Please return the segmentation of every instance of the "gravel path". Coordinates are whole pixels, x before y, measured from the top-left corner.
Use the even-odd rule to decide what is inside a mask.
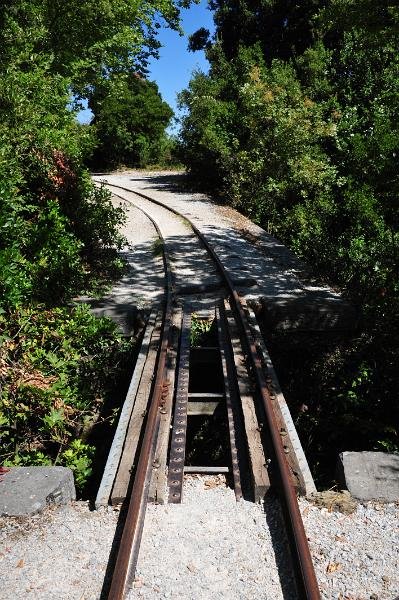
[[[217,251],[240,293],[247,299],[253,299],[261,296],[275,298],[301,297],[307,293],[317,292],[338,299],[331,289],[311,281],[303,264],[280,242],[248,219],[230,207],[220,206],[204,194],[189,192],[175,188],[182,174],[175,173],[134,171],[127,171],[95,178],[147,194],[184,214],[204,233]]]
[[[0,563],[1,575],[0,600],[96,600],[100,595],[114,533],[119,512],[110,509],[93,512],[89,511],[87,504],[83,502],[75,502],[71,506],[48,509],[43,513],[29,518],[0,518]]]
[[[284,595],[280,586],[280,578],[288,576],[289,567],[279,550],[286,547],[281,535],[280,512],[272,497],[266,503],[264,512],[260,506],[243,501],[237,504],[232,490],[221,484],[214,485],[215,478],[198,479],[192,478],[185,482],[183,505],[149,506],[135,583],[129,598],[200,600],[293,599],[291,580],[285,579]],[[92,513],[85,502],[77,502],[67,507],[55,508],[29,519],[0,519],[0,600],[94,600],[99,599],[119,512],[110,509]],[[305,500],[299,500],[322,593],[323,600],[393,600],[399,598],[399,505],[360,504],[354,514],[346,515],[317,507]],[[280,563],[276,565],[276,552]]]
[[[399,600],[399,505],[389,504],[384,505],[376,503],[359,504],[355,512],[348,515],[330,511],[326,508],[318,508],[306,501],[301,499],[300,506],[309,541],[323,599],[356,600]]]
[[[192,229],[185,221],[168,210],[128,192],[121,192],[126,199],[132,201],[135,205],[144,209],[154,218],[159,227],[165,243],[170,261],[173,275],[174,290],[177,297],[182,295],[200,293],[204,290],[211,290],[214,304],[214,291],[220,288],[222,283],[214,265],[207,252]]]
[[[134,301],[139,307],[150,306],[155,302],[161,301],[163,295],[164,273],[162,255],[155,250],[158,238],[158,234],[153,224],[141,211],[130,204],[114,197],[114,204],[121,204],[126,212],[126,221],[121,231],[127,240],[128,244],[123,250],[129,262],[130,268],[129,278],[126,282],[126,291],[131,301],[133,292]]]
[[[258,505],[244,501],[236,502],[233,490],[225,486],[224,477],[186,477],[184,484],[184,496],[182,505],[152,506],[148,508],[143,538],[136,574],[135,586],[128,600],[136,598],[158,599],[165,598],[199,600],[249,600],[256,598],[271,600],[288,600],[297,598],[289,561],[285,560],[287,548],[278,502],[270,497],[265,504],[265,511]],[[284,585],[284,596],[281,587],[281,580]]]
[[[121,206],[125,209],[126,221],[121,231],[127,242],[121,253],[127,263],[127,270],[123,277],[114,285],[110,291],[99,299],[81,296],[79,300],[90,304],[93,313],[99,316],[108,316],[118,323],[125,334],[132,335],[135,328],[135,322],[138,312],[146,312],[162,301],[164,289],[164,270],[162,253],[157,250],[158,234],[154,226],[144,213],[127,202],[113,195],[112,201],[115,206]]]

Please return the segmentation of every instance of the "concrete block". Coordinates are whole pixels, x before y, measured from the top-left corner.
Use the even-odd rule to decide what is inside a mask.
[[[0,484],[0,516],[28,516],[40,512],[49,504],[66,504],[76,498],[73,472],[68,468],[58,466],[50,467],[32,466],[34,467],[12,467],[9,472],[5,473]]]
[[[341,297],[332,293],[325,289],[313,290],[302,289],[295,293],[262,297],[262,315],[266,325],[270,329],[276,331],[294,330],[301,331],[351,331],[356,327],[357,317],[354,307]]]
[[[352,496],[362,501],[377,500],[384,502],[395,502],[399,500],[399,455],[380,452],[363,451],[365,452],[344,452],[340,454],[337,469],[337,475],[341,484],[348,489]]]

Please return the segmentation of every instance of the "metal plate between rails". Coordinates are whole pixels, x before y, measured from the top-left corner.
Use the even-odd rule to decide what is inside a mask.
[[[180,353],[176,392],[174,415],[169,458],[168,479],[169,503],[181,503],[182,497],[187,427],[187,410],[189,378],[190,340],[191,318],[191,313],[185,313],[183,317],[180,348]]]

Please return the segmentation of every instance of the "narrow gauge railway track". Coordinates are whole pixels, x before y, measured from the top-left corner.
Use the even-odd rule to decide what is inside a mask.
[[[217,254],[207,240],[195,225],[177,210],[145,194],[117,185],[106,183],[110,189],[116,188],[155,204],[173,213],[187,222],[208,252],[221,276],[240,337],[243,353],[248,362],[253,380],[262,401],[270,443],[274,477],[273,482],[278,492],[283,511],[300,597],[316,600],[320,598],[318,585],[289,467],[272,403],[271,391],[244,308],[237,291]],[[166,250],[164,245],[164,262],[167,282],[159,353],[152,396],[149,405],[146,426],[130,498],[128,510],[108,597],[112,600],[124,598],[136,566],[143,526],[151,472],[151,467],[156,445],[159,422],[168,383],[165,378],[165,363],[167,352],[172,308],[171,269]],[[182,341],[178,379],[176,389],[176,400],[170,456],[168,481],[170,493],[169,501],[180,502],[184,468],[184,456],[179,456],[179,452],[184,454],[185,431],[187,423],[187,367],[188,353]],[[238,471],[235,467],[237,450],[234,445],[234,440],[230,435],[234,486],[237,499],[241,496],[241,484]],[[113,193],[145,213],[154,224],[162,240],[162,236],[159,226],[148,212],[131,200],[119,194]],[[183,315],[183,331],[189,331],[189,315]],[[219,325],[219,339],[223,340],[223,325]],[[230,434],[233,426],[229,419]],[[227,402],[227,412],[229,416],[229,406]]]

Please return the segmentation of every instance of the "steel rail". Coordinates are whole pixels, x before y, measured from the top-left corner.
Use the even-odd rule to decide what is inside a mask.
[[[293,545],[293,558],[299,571],[298,584],[302,596],[310,600],[320,600],[320,593],[305,530],[300,512],[295,489],[291,477],[290,469],[285,454],[273,408],[270,394],[264,372],[248,322],[239,297],[225,268],[213,248],[197,228],[192,224],[193,229],[200,238],[218,266],[228,288],[232,299],[242,333],[247,352],[262,400],[271,439],[273,453],[277,464],[277,471],[281,486],[280,490],[287,519],[287,526]]]
[[[150,197],[146,194],[115,184],[106,182],[108,186],[118,188],[143,198],[168,210],[187,221],[200,239],[216,263],[229,291],[243,337],[250,363],[259,389],[266,417],[272,445],[272,449],[277,467],[278,477],[280,485],[280,492],[286,518],[286,524],[291,543],[292,553],[297,573],[297,580],[301,596],[310,600],[320,600],[320,592],[302,519],[299,508],[295,489],[291,477],[290,469],[287,461],[273,408],[272,401],[263,369],[244,310],[237,292],[234,287],[231,279],[217,254],[201,231],[184,214],[160,201]]]
[[[165,296],[160,347],[158,356],[155,381],[151,397],[142,445],[129,501],[128,509],[108,594],[108,600],[124,600],[130,581],[133,576],[137,562],[144,523],[151,472],[150,466],[153,460],[159,431],[160,417],[168,387],[168,383],[165,379],[165,365],[168,348],[172,309],[172,282],[170,264],[167,254],[164,248],[163,257],[165,272]],[[162,242],[164,237],[155,221],[145,210],[141,209],[153,224]]]

